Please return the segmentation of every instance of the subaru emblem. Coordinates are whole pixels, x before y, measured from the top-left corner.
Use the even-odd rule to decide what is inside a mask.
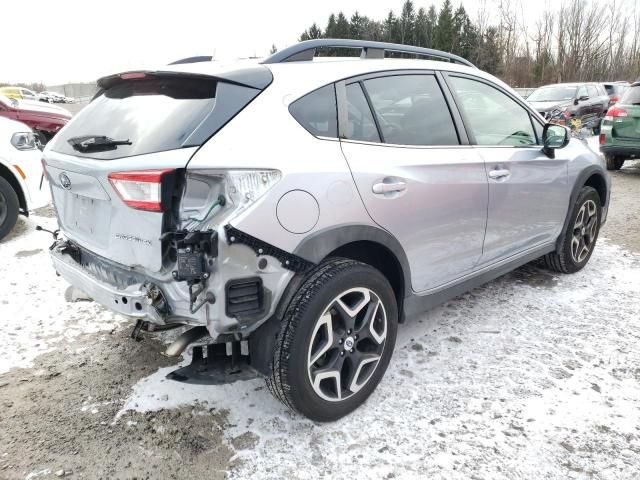
[[[59,173],[59,178],[61,185],[64,189],[70,190],[71,188],[71,181],[67,174],[65,173]]]

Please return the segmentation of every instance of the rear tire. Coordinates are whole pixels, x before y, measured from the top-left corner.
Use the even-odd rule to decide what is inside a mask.
[[[378,270],[361,262],[345,259],[333,259],[319,265],[302,284],[286,309],[274,350],[271,376],[266,381],[270,392],[289,408],[313,420],[323,422],[334,421],[348,414],[364,403],[383,377],[393,352],[397,329],[397,307],[394,293],[388,281]]]
[[[544,266],[551,270],[562,273],[574,273],[582,269],[587,263],[594,250],[600,228],[601,212],[600,198],[595,188],[584,186],[581,190],[572,209],[568,223],[561,237],[560,248],[555,252],[545,255],[542,259]]]
[[[2,240],[13,228],[17,220],[19,209],[19,202],[18,197],[12,186],[4,178],[0,177],[0,240]]]
[[[625,159],[621,157],[610,154],[605,154],[606,168],[611,171],[616,170],[618,170],[623,166]]]

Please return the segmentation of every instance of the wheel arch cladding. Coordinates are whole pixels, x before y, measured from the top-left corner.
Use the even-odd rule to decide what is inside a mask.
[[[0,164],[0,177],[4,178],[12,187],[16,193],[18,197],[20,207],[25,213],[29,213],[28,212],[27,204],[25,194],[22,189],[18,180],[10,169],[1,163]]]
[[[316,264],[329,257],[341,257],[361,261],[379,270],[388,280],[396,297],[400,322],[404,322],[404,298],[411,293],[410,268],[408,260],[402,246],[391,234],[380,228],[368,225],[344,225],[317,232],[306,239],[295,250],[295,254]]]
[[[607,186],[606,181],[603,176],[599,173],[592,173],[586,180],[582,186],[590,186],[596,190],[600,198],[600,205],[605,206],[607,202]]]

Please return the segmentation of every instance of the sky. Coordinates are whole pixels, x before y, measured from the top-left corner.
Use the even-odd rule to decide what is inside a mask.
[[[155,67],[182,58],[197,55],[212,55],[221,60],[253,56],[266,56],[273,43],[280,49],[295,43],[302,32],[314,22],[324,29],[329,14],[341,10],[349,17],[356,11],[375,19],[383,19],[391,8],[397,15],[401,11],[403,0],[327,0],[307,2],[300,0],[270,0],[266,1],[228,0],[223,1],[205,0],[154,1],[146,0],[31,0],[29,4],[27,17],[6,19],[0,29],[0,82],[41,82],[50,85],[72,82],[92,81],[104,75],[134,69]],[[494,5],[497,0],[453,0],[454,7],[462,3],[473,18],[480,4]],[[433,2],[438,8],[443,0],[413,0],[417,10],[421,6],[426,8]],[[522,0],[525,9],[534,15],[536,6],[545,3]]]

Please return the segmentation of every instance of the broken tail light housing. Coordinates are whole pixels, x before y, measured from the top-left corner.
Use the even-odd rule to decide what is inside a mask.
[[[164,212],[168,207],[168,199],[172,190],[172,186],[175,182],[175,169],[163,169],[159,170],[151,170],[120,172],[115,172],[108,175],[109,182],[125,204],[136,209],[154,212]]]

